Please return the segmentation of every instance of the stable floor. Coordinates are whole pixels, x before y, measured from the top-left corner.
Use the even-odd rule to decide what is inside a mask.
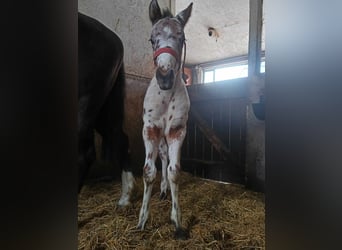
[[[85,250],[92,249],[216,249],[265,249],[265,213],[264,194],[250,191],[240,185],[232,184],[226,184],[200,179],[182,171],[179,185],[180,193],[179,198],[182,214],[183,225],[189,232],[190,236],[189,240],[174,240],[174,227],[170,222],[171,201],[169,192],[167,200],[159,201],[159,195],[160,175],[158,175],[153,189],[150,206],[150,216],[144,231],[136,230],[143,193],[143,178],[137,178],[135,190],[132,200],[132,204],[126,208],[119,208],[116,204],[120,196],[121,182],[114,182],[90,183],[84,186],[79,196],[78,209],[78,221],[79,233],[78,237],[79,249]]]

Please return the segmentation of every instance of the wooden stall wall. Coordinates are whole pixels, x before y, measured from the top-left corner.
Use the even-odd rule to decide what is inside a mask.
[[[246,131],[246,79],[239,79],[207,84],[197,84],[188,86],[188,90],[191,102],[191,108],[188,122],[187,135],[184,141],[182,149],[182,169],[195,175],[201,177],[221,181],[239,183],[243,184],[245,179],[245,161]]]

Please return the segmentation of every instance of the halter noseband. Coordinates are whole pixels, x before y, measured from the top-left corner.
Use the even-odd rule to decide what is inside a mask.
[[[179,58],[178,53],[178,52],[173,49],[169,47],[163,47],[165,48],[160,48],[155,51],[153,55],[153,59],[156,66],[156,60],[159,55],[163,53],[167,53],[170,54],[177,59]],[[186,44],[184,39],[183,43],[184,49],[184,55],[183,64],[181,61],[181,64],[180,63],[179,67],[180,69],[181,65],[182,63],[182,70],[184,75],[184,65],[186,54]]]
[[[176,51],[169,47],[164,47],[166,48],[160,48],[154,52],[153,56],[154,62],[155,62],[158,56],[163,53],[167,53],[170,54],[177,59],[178,59],[178,55],[177,51]]]

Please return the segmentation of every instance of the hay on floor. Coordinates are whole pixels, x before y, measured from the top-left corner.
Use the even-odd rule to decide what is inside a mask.
[[[78,211],[78,221],[79,231],[78,240],[79,244],[78,249],[84,250],[99,249],[265,249],[265,210],[263,194],[250,191],[239,185],[214,182],[194,177],[182,171],[180,181],[180,188],[179,200],[182,213],[183,226],[189,230],[191,237],[187,240],[174,240],[174,226],[170,223],[171,201],[169,192],[167,200],[159,201],[160,183],[159,174],[153,188],[150,206],[150,215],[144,231],[136,230],[143,193],[143,182],[141,178],[137,178],[131,206],[124,208],[118,207],[116,203],[120,197],[121,187],[121,182],[99,183],[85,186],[79,196]]]

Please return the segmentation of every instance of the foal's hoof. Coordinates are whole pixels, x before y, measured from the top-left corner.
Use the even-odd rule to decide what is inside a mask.
[[[139,223],[136,227],[137,230],[143,231],[144,229],[144,227],[143,223]]]
[[[182,228],[177,228],[174,235],[175,239],[180,240],[185,240],[189,239],[190,235],[189,236],[189,231]]]
[[[131,204],[129,200],[124,200],[120,199],[117,204],[119,208],[124,208],[130,205]]]
[[[160,196],[160,200],[165,200],[167,197],[167,193],[165,192],[161,192]]]

